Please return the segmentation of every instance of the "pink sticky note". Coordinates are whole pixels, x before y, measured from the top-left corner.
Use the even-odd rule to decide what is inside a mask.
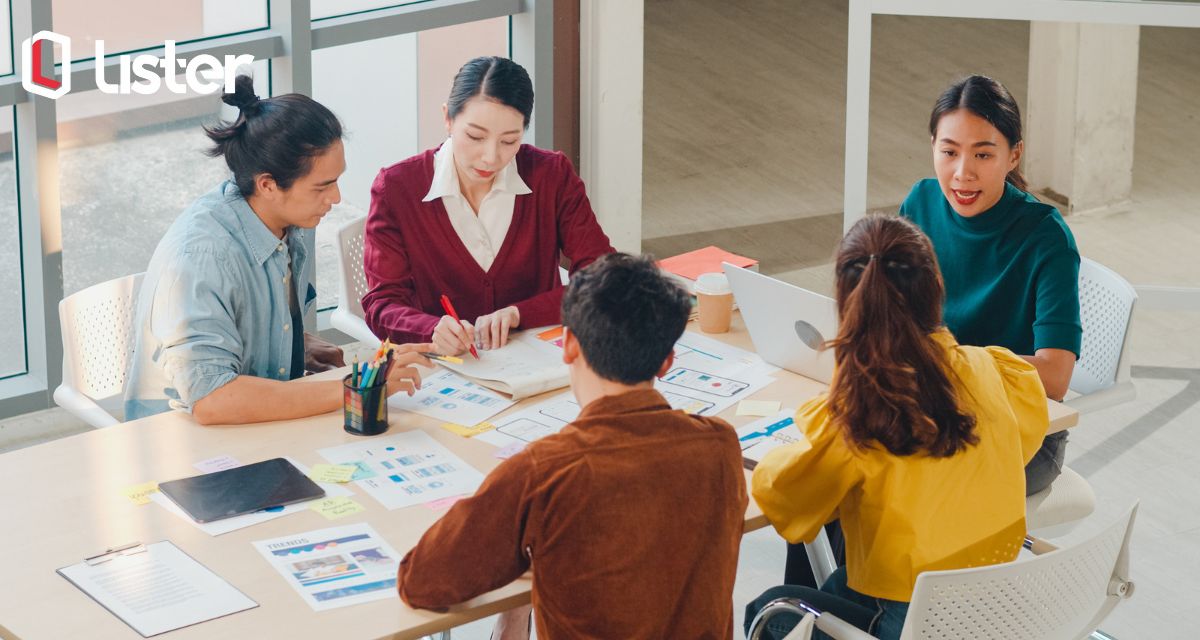
[[[507,459],[525,449],[526,443],[514,443],[498,450],[494,454],[495,457],[501,459]]]
[[[434,511],[439,511],[447,509],[455,503],[465,497],[461,495],[459,496],[453,496],[425,503],[425,506]]]

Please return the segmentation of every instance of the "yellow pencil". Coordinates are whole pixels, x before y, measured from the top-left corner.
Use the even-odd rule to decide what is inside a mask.
[[[457,364],[463,364],[463,359],[453,356],[448,356],[430,352],[423,352],[420,354],[432,360],[437,360]]]

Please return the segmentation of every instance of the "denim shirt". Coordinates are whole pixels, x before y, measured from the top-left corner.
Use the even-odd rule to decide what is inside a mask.
[[[135,350],[125,390],[125,419],[131,420],[173,409],[191,410],[195,403],[241,374],[286,381],[292,374],[293,332],[303,332],[303,326],[293,326],[287,286],[294,285],[302,316],[315,304],[316,290],[305,274],[309,257],[304,240],[313,231],[290,226],[280,241],[257,216],[232,181],[226,181],[198,199],[171,225],[154,252],[138,297],[135,326]],[[294,276],[288,281],[289,256]]]

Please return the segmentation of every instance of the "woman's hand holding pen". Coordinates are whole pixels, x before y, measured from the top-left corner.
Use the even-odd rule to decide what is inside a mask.
[[[415,364],[431,368],[434,364],[421,353],[435,350],[435,345],[427,343],[392,345],[392,363],[387,373],[387,383],[389,392],[405,391],[411,397],[421,385],[421,375]]]
[[[433,351],[445,355],[459,356],[468,351],[471,345],[475,343],[475,327],[468,322],[457,320],[449,315],[443,315],[435,327],[432,337],[433,343],[433,348],[424,350]]]

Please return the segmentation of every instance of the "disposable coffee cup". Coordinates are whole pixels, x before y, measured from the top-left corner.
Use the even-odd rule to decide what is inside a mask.
[[[699,314],[699,322],[701,330],[706,333],[723,333],[728,331],[730,327],[733,302],[733,297],[731,289],[725,274],[718,272],[700,274],[695,283],[694,290],[696,295]]]

